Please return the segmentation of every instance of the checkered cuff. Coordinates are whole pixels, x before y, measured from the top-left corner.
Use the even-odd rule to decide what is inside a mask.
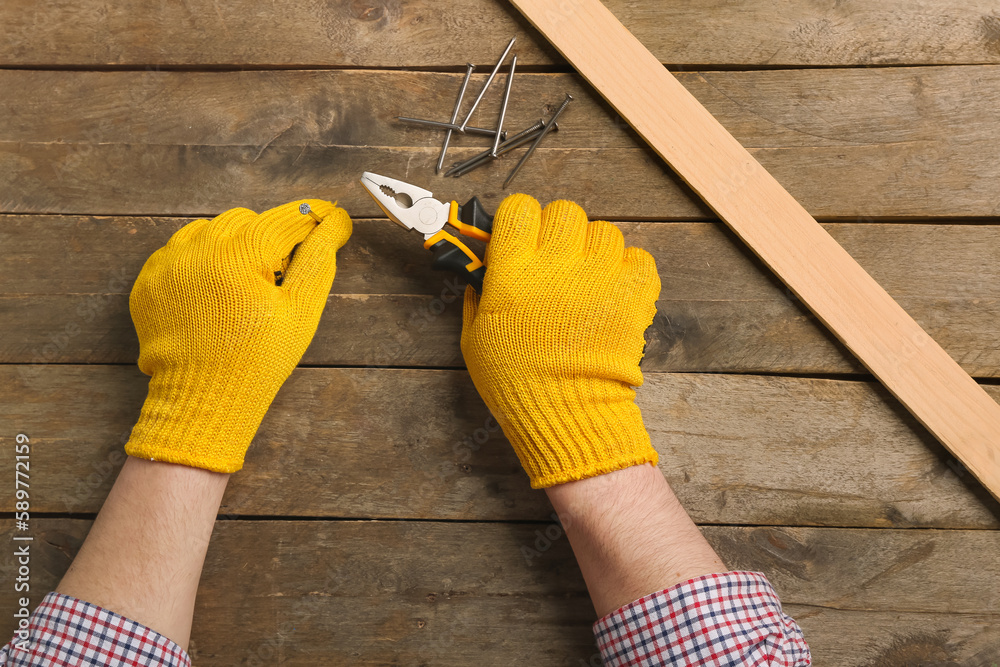
[[[672,665],[725,667],[801,667],[812,664],[809,649],[796,622],[783,613],[779,599],[765,576],[756,572],[730,572],[701,576],[639,599],[600,619],[593,627],[605,667]]]
[[[142,625],[104,608],[55,592],[49,592],[32,614],[26,628],[15,635],[14,639],[0,650],[0,666],[19,667],[35,666],[58,667],[68,666],[101,667],[191,667],[191,662],[186,652],[173,641]]]

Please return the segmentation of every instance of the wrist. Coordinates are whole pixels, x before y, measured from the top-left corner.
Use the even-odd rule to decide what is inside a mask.
[[[562,522],[574,525],[578,531],[610,536],[612,532],[630,535],[635,524],[640,523],[650,507],[675,503],[676,499],[657,467],[650,464],[638,464],[604,474],[552,486],[544,490]]]
[[[546,492],[570,541],[599,616],[603,616],[638,598],[705,574],[723,572],[727,569],[681,506],[659,469],[652,465],[637,465],[606,474],[547,488]]]

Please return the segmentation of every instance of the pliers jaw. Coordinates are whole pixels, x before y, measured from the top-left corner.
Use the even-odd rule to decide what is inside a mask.
[[[360,180],[368,192],[386,215],[393,221],[406,229],[419,231],[427,240],[443,229],[448,222],[451,204],[442,202],[434,198],[432,192],[406,182],[369,172],[364,172]],[[409,205],[405,205],[408,197]]]
[[[488,243],[491,237],[493,217],[487,213],[478,199],[474,197],[460,207],[456,201],[445,203],[433,198],[431,192],[408,183],[369,172],[364,172],[360,181],[385,214],[392,220],[406,229],[418,231],[424,235],[424,247],[434,253],[433,268],[452,271],[464,278],[477,292],[481,293],[486,270],[482,261],[464,243],[444,229],[447,224],[463,235]]]

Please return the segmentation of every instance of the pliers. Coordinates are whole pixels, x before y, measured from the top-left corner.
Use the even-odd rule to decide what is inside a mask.
[[[433,269],[453,271],[463,278],[481,295],[486,268],[482,262],[464,243],[444,229],[446,225],[450,225],[463,235],[483,241],[490,241],[494,217],[488,214],[476,196],[461,206],[455,201],[447,203],[434,199],[432,192],[406,182],[364,171],[360,181],[382,210],[390,219],[406,229],[419,231],[425,237],[424,247],[434,253]]]

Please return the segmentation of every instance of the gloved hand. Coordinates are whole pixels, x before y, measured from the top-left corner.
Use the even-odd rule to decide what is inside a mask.
[[[485,260],[487,270],[481,298],[471,287],[466,290],[461,346],[473,382],[512,444],[535,489],[594,476],[658,459],[634,401],[634,387],[643,384],[639,363],[643,353],[645,330],[652,321],[660,286],[654,259],[644,250],[626,246],[618,228],[604,220],[588,223],[585,212],[573,202],[555,201],[542,210],[536,199],[517,193],[506,198],[497,210]]]
[[[151,377],[146,400],[125,450],[129,455],[229,473],[240,469],[250,443],[278,389],[294,369],[314,335],[336,272],[336,252],[349,238],[353,227],[347,212],[326,201],[305,200],[322,222],[300,212],[301,200],[259,214],[238,207],[210,220],[197,220],[185,226],[147,260],[132,289],[129,305],[140,343],[139,369]],[[281,285],[275,275],[287,264]],[[288,256],[301,242],[289,264]]]

